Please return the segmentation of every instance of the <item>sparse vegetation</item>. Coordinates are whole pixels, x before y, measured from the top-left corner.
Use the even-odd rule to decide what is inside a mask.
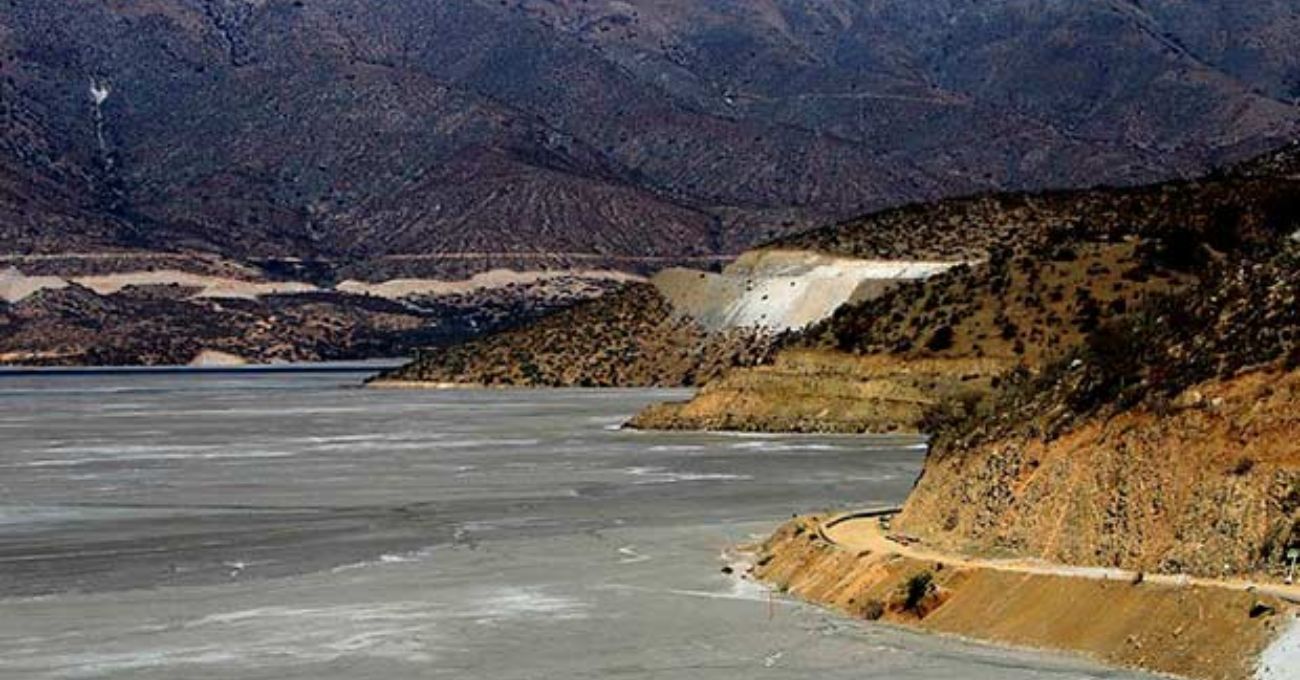
[[[884,615],[886,611],[885,603],[878,599],[870,599],[862,606],[861,613],[862,617],[867,620],[874,621],[881,619]]]
[[[425,353],[421,360],[381,376],[380,380],[477,383],[486,385],[607,387],[612,386],[676,386],[700,384],[736,367],[750,366],[767,361],[776,338],[758,330],[709,333],[691,320],[675,316],[662,296],[650,284],[634,284],[614,293],[545,318],[528,327],[497,333],[463,344]]]
[[[914,575],[906,581],[903,596],[903,606],[906,611],[918,613],[923,602],[931,593],[934,587],[932,572],[925,571]]]

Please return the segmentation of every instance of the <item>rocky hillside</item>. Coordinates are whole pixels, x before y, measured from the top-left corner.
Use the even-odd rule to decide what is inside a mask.
[[[784,341],[782,350],[792,357],[752,371],[740,371],[709,387],[690,403],[661,406],[642,414],[632,424],[646,428],[828,431],[843,432],[921,430],[926,411],[942,400],[976,403],[981,393],[1000,382],[999,374],[1017,367],[1034,371],[1078,347],[1089,335],[1112,320],[1125,318],[1155,298],[1183,291],[1206,276],[1217,276],[1216,263],[1263,244],[1274,242],[1300,228],[1300,183],[1285,174],[1266,179],[1261,168],[1255,178],[1238,172],[1195,182],[1180,182],[1141,188],[994,196],[956,200],[886,212],[782,241],[781,247],[806,246],[858,257],[914,258],[963,257],[973,262],[921,282],[897,286],[879,297],[841,307],[832,317]],[[1281,168],[1287,153],[1278,153],[1271,167]],[[817,361],[803,360],[813,350]]]
[[[527,272],[619,271],[647,275],[674,265],[712,271],[756,243],[887,207],[997,191],[1141,183],[1193,175],[1272,147],[1300,130],[1299,20],[1286,2],[1063,2],[935,0],[626,2],[611,0],[105,0],[0,2],[0,256],[55,255],[16,266],[26,275],[74,276],[113,260],[147,262],[150,258],[221,259],[277,277],[328,287],[345,280],[460,279],[499,269]],[[905,211],[791,242],[791,250],[965,258],[1003,235],[940,225],[890,232],[913,221]],[[123,323],[197,334],[185,307],[131,304],[116,311],[146,315]],[[122,346],[118,324],[77,323],[87,345]],[[1000,213],[1018,208],[995,199],[979,199],[956,214]],[[67,317],[20,316],[31,329],[46,323],[57,338]],[[13,350],[34,357],[50,351],[37,332]],[[320,350],[346,355],[366,344]]]
[[[991,405],[971,411],[962,408],[937,420],[939,434],[923,475],[896,526],[928,542],[990,553],[1009,552],[1071,563],[1210,575],[1280,575],[1286,549],[1300,545],[1300,448],[1293,435],[1300,424],[1294,406],[1300,396],[1300,260],[1294,246],[1284,245],[1281,253],[1253,252],[1219,265],[1192,290],[1155,301],[1121,321],[1097,328],[1082,346],[1036,376],[1023,374],[1005,384]]]
[[[1175,239],[1185,233],[1206,235],[1224,245],[1223,239],[1250,238],[1280,231],[1296,221],[1295,168],[1300,165],[1295,144],[1199,180],[1166,182],[1144,187],[992,194],[916,205],[888,210],[777,240],[773,245],[875,259],[985,259],[994,249],[1017,248],[1031,253],[1052,256],[1054,247],[1073,241],[1107,242],[1135,235]]]
[[[1287,3],[1067,2],[796,2],[788,0],[645,3],[563,0],[388,0],[154,0],[95,2],[53,1],[0,3],[0,251],[48,253],[133,249],[215,251],[233,259],[326,258],[406,276],[460,276],[495,267],[594,266],[633,268],[731,254],[774,235],[891,205],[998,189],[1133,183],[1189,174],[1263,149],[1296,131],[1298,20]]]
[[[732,368],[757,364],[767,359],[772,337],[756,329],[711,332],[689,318],[678,315],[651,284],[632,284],[623,290],[544,318],[525,328],[496,334],[428,353],[407,366],[378,376],[374,384],[422,384],[432,386],[469,383],[491,386],[535,386],[630,387],[701,385]]]

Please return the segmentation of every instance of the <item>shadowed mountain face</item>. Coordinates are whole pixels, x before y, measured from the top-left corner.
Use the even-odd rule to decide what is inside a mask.
[[[1286,0],[1250,2],[974,0],[697,0],[484,0],[6,0],[0,7],[0,249],[13,253],[126,248],[211,250],[236,258],[292,256],[374,262],[392,256],[459,254],[457,273],[526,252],[534,263],[597,255],[620,267],[646,257],[674,259],[733,253],[774,235],[890,205],[991,189],[1129,183],[1194,172],[1263,150],[1294,134],[1300,117],[1300,13]]]

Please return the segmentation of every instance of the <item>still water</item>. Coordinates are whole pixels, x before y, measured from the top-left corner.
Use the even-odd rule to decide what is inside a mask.
[[[795,512],[900,502],[919,469],[924,447],[914,439],[652,434],[620,431],[617,425],[645,404],[683,394],[651,391],[373,391],[354,388],[365,374],[97,374],[0,376],[0,677],[9,678],[666,678],[852,678],[983,679],[1135,677],[1074,659],[980,646],[846,620],[807,605],[771,598],[762,588],[720,572],[728,546],[761,536]]]

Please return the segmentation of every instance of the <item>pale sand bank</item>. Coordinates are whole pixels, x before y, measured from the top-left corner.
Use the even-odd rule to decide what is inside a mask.
[[[412,296],[438,296],[470,293],[478,290],[500,288],[512,285],[529,285],[546,282],[570,279],[623,282],[643,281],[642,277],[617,271],[584,269],[570,270],[519,271],[503,269],[494,269],[462,280],[416,279],[395,279],[378,283],[348,280],[337,285],[336,291],[353,294],[366,295],[395,299]]]
[[[845,304],[864,301],[880,296],[898,283],[923,280],[964,263],[954,262],[862,260],[795,250],[759,250],[744,254],[720,274],[680,268],[665,269],[651,280],[678,312],[714,330],[742,327],[763,328],[777,332],[802,328],[827,318]]]
[[[172,269],[124,272],[98,275],[67,277],[26,275],[16,268],[10,267],[0,271],[0,299],[14,304],[42,290],[57,290],[76,284],[105,296],[117,293],[130,286],[178,286],[197,289],[191,298],[238,299],[256,299],[264,296],[335,292],[356,295],[366,295],[395,300],[416,296],[450,296],[520,285],[562,283],[578,286],[585,282],[631,282],[645,280],[638,276],[613,270],[583,269],[520,271],[497,269],[462,280],[422,279],[397,279],[375,283],[352,280],[345,281],[330,289],[299,281],[263,281],[195,273]]]
[[[243,366],[249,363],[245,358],[231,353],[214,350],[203,350],[191,360],[189,366],[200,367],[210,367]]]

